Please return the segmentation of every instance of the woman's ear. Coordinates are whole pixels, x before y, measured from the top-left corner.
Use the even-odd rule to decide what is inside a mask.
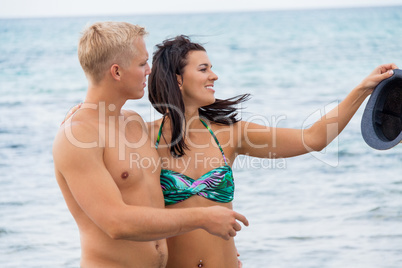
[[[119,65],[115,64],[113,64],[110,68],[110,72],[113,78],[114,79],[118,81],[120,81],[121,77],[121,69]]]
[[[181,91],[182,87],[182,76],[176,74],[177,82],[180,89]]]

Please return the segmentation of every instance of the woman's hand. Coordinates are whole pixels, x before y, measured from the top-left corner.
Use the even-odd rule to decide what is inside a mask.
[[[78,104],[72,108],[70,110],[67,114],[63,121],[62,121],[61,125],[63,125],[65,122],[67,120],[77,111],[81,108],[82,104],[83,103],[80,103]]]
[[[389,63],[391,64],[384,64],[379,66],[374,69],[372,73],[368,76],[360,83],[358,87],[360,87],[363,91],[365,94],[370,95],[376,86],[383,80],[392,76],[393,74],[393,69],[398,69],[398,67],[393,63]]]

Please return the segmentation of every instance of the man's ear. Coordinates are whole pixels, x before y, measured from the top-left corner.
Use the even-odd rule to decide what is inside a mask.
[[[182,77],[181,76],[176,74],[177,82],[180,89],[181,91],[182,87]]]
[[[117,64],[113,64],[110,68],[110,72],[113,78],[114,79],[118,81],[120,81],[121,77],[121,67]]]

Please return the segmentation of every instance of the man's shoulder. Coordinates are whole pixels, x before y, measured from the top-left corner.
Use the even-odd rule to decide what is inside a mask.
[[[160,127],[162,123],[162,118],[161,118],[159,119],[158,119],[154,121],[146,122],[147,130],[148,128],[149,133],[152,133],[157,135],[159,131]]]
[[[96,147],[95,143],[99,142],[99,129],[95,127],[92,123],[75,118],[70,118],[61,126],[56,134],[53,145],[53,153],[62,151],[66,150],[70,147],[79,149],[82,148],[92,148]]]
[[[162,122],[162,118],[158,119],[154,121],[147,122],[148,127],[156,128],[160,129],[159,128]]]
[[[96,122],[98,122],[97,118],[92,118],[84,113],[77,113],[76,113],[65,121],[60,127],[56,135],[56,138],[61,137],[67,137],[70,135],[78,135],[83,138],[92,136],[93,135],[97,135],[99,131],[99,126],[96,126]]]
[[[135,121],[141,123],[141,125],[145,125],[145,122],[143,118],[142,118],[140,114],[132,110],[121,110],[121,112],[122,116],[123,114],[124,120],[129,122],[131,121]]]
[[[129,110],[123,109],[125,110],[121,110],[122,114],[126,117],[133,116],[137,116],[141,118],[143,118],[138,114],[140,113],[138,113],[133,110]]]

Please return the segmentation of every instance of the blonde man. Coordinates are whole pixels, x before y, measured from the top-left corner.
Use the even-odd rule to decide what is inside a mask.
[[[87,268],[96,267],[165,267],[167,260],[167,247],[164,238],[177,235],[200,228],[225,239],[235,236],[241,228],[238,220],[248,225],[245,217],[231,210],[221,207],[164,210],[164,202],[159,180],[160,170],[159,157],[148,136],[142,118],[134,112],[123,111],[122,107],[128,99],[138,99],[143,96],[147,77],[150,73],[148,55],[143,37],[146,33],[143,27],[121,22],[100,22],[92,25],[84,31],[79,43],[78,51],[79,59],[88,80],[88,89],[84,104],[77,112],[62,125],[55,139],[53,150],[56,177],[68,207],[79,228],[81,241],[81,267]]]

